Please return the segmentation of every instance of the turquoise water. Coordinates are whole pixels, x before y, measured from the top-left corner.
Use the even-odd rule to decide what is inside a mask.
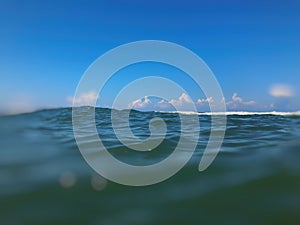
[[[227,126],[225,138],[221,150],[216,159],[208,169],[203,172],[198,172],[198,165],[210,133],[210,115],[199,114],[201,134],[197,148],[192,158],[186,166],[174,176],[167,180],[158,184],[144,187],[133,187],[120,185],[106,180],[95,173],[83,159],[75,143],[72,127],[71,108],[58,109],[44,110],[32,113],[0,117],[0,224],[102,224],[107,225],[116,224],[129,225],[142,224],[226,224],[230,225],[237,224],[300,224],[300,116],[296,114],[267,113],[263,114],[243,113],[233,113],[227,116]],[[138,165],[148,165],[166,158],[173,150],[180,137],[180,122],[178,113],[143,112],[131,111],[130,123],[133,133],[141,138],[147,138],[149,134],[148,122],[155,117],[161,117],[166,121],[168,130],[165,140],[154,152],[137,152],[124,147],[116,138],[111,126],[109,109],[96,109],[96,122],[99,135],[108,150],[117,158],[125,162]]]

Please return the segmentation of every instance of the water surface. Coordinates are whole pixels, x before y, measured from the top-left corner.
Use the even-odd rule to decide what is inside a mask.
[[[0,224],[106,224],[120,224],[124,225],[147,224],[177,225],[188,224],[271,224],[300,224],[300,116],[296,114],[282,113],[228,113],[226,135],[220,152],[211,166],[203,172],[198,173],[198,165],[210,134],[210,114],[199,113],[200,126],[200,138],[193,157],[185,167],[173,177],[161,183],[145,187],[132,187],[115,184],[100,177],[89,167],[80,154],[73,136],[71,112],[70,108],[42,110],[26,114],[0,117]],[[130,122],[132,132],[141,139],[149,137],[149,121],[155,117],[162,117],[168,126],[166,137],[158,148],[149,152],[137,152],[125,147],[117,140],[111,125],[109,109],[96,109],[96,123],[99,135],[108,150],[117,158],[125,162],[137,165],[148,165],[164,159],[173,151],[180,137],[180,123],[178,113],[145,112],[131,111]],[[90,121],[85,121],[88,127]],[[191,123],[191,130],[195,129]]]

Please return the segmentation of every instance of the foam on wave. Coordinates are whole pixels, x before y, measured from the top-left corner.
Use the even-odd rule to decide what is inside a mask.
[[[175,113],[189,115],[229,115],[250,116],[248,115],[267,115],[286,116],[300,116],[300,111],[292,112],[279,112],[275,111],[265,112],[256,112],[240,111],[236,111],[218,112],[202,112],[184,111],[169,111],[171,112],[164,111],[160,111],[158,112],[165,113]]]

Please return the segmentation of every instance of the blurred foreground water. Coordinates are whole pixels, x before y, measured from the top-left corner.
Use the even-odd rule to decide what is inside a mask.
[[[109,225],[120,224],[124,225],[147,224],[165,225],[200,224],[250,224],[268,224],[277,225],[300,224],[300,116],[295,114],[249,114],[237,113],[227,116],[227,127],[225,139],[220,152],[211,166],[203,172],[198,172],[198,165],[210,133],[210,115],[200,114],[201,134],[197,148],[190,162],[176,175],[161,183],[145,187],[133,187],[120,185],[106,180],[95,173],[85,162],[76,145],[73,134],[71,112],[70,107],[61,109],[44,110],[32,113],[0,117],[0,224],[26,224],[30,225],[41,224],[100,224]],[[138,152],[125,148],[116,138],[111,126],[109,109],[96,109],[96,122],[99,135],[111,153],[120,160],[134,164],[149,164],[167,157],[175,147],[180,135],[180,123],[178,113],[142,112],[132,111],[130,121],[134,134],[145,139],[149,133],[149,120],[154,117],[162,117],[168,125],[168,136],[155,152]]]

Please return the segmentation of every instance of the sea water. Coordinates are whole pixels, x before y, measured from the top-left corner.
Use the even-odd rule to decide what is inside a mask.
[[[197,147],[191,159],[184,168],[168,180],[154,185],[142,187],[134,187],[117,184],[105,179],[96,173],[85,161],[79,151],[74,138],[72,123],[72,108],[67,108],[43,110],[30,113],[0,117],[0,224],[52,224],[120,224],[124,225],[147,224],[165,225],[200,224],[241,224],[245,225],[262,224],[300,224],[300,113],[258,112],[227,112],[227,124],[225,137],[221,149],[214,162],[203,172],[198,172],[198,165],[210,135],[211,113],[196,113],[200,122],[200,134]],[[132,150],[121,143],[116,136],[110,120],[111,109],[97,108],[95,118],[98,135],[95,139],[100,137],[107,150],[115,157],[123,162],[135,165],[149,165],[160,161],[169,156],[175,148],[181,134],[180,127],[180,113],[189,116],[190,112],[147,112],[131,111],[129,124],[133,133],[142,140],[150,136],[149,123],[152,118],[159,117],[167,123],[167,132],[163,141],[154,151],[140,152]],[[121,118],[124,111],[118,111]],[[192,123],[190,129],[195,129]]]

